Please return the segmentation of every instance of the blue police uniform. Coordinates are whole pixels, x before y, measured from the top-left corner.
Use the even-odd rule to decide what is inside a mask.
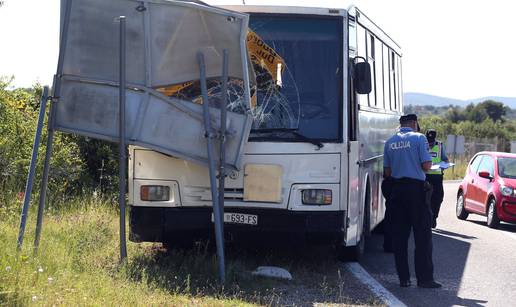
[[[408,127],[403,127],[386,142],[384,148],[384,168],[391,168],[391,175],[393,183],[390,202],[389,222],[397,272],[400,280],[400,286],[410,286],[410,274],[408,262],[408,240],[412,229],[416,246],[415,255],[415,271],[419,287],[436,287],[441,286],[434,282],[433,275],[432,248],[431,227],[432,213],[430,207],[425,201],[425,174],[421,164],[432,160],[428,150],[428,143],[426,137]]]
[[[425,180],[426,175],[421,167],[421,163],[431,161],[431,157],[428,151],[428,143],[426,138],[423,134],[415,132],[409,127],[401,127],[399,132],[390,138],[386,143],[384,149],[384,167],[390,167],[392,171],[392,177],[396,179],[405,178],[410,178],[423,181]]]

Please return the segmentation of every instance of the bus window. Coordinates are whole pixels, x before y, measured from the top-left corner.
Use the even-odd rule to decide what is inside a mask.
[[[390,65],[390,86],[391,106],[394,106],[392,110],[398,110],[397,102],[396,97],[397,99],[396,88],[396,84],[395,61],[396,61],[394,52],[390,51],[389,63]]]
[[[398,82],[397,80],[398,88],[398,104],[401,111],[403,110],[403,96],[402,85],[401,81],[402,79],[401,70],[402,72],[401,63],[401,59],[398,55],[397,58],[397,74]]]
[[[384,94],[385,108],[389,110],[394,110],[390,97],[390,85],[389,87],[390,79],[389,60],[388,47],[385,45],[383,45],[383,65],[384,87]]]
[[[300,137],[295,134],[282,132],[281,129],[294,129],[305,138],[329,141],[339,141],[342,137],[342,36],[342,20],[338,18],[323,18],[258,14],[250,16],[249,29],[255,33],[254,40],[261,53],[269,52],[272,58],[276,58],[281,69],[274,72],[275,67],[262,66],[261,61],[253,61],[257,84],[256,93],[256,108],[253,114],[253,128],[249,140],[260,141],[300,141]],[[281,85],[277,81],[276,73],[281,77]],[[271,133],[259,132],[268,130],[275,130]]]
[[[375,50],[374,37],[372,34],[368,33],[367,38],[368,36],[367,44],[368,42],[367,49],[367,56],[368,54],[367,61],[369,62],[371,69],[371,82],[372,88],[370,93],[369,94],[369,106],[375,107],[377,106],[376,97],[376,92],[375,87],[376,89],[375,80]]]
[[[359,24],[357,24],[357,55],[366,59],[367,59],[367,53],[366,32],[364,27]],[[358,104],[364,106],[368,106],[369,104],[368,99],[368,95],[357,95],[358,99],[357,100]]]
[[[376,99],[377,107],[381,108],[385,108],[384,102],[384,98],[383,69],[383,58],[382,47],[383,43],[377,39],[375,39],[375,69],[376,83],[375,81],[376,87]]]
[[[349,47],[350,50],[355,51],[357,50],[357,39],[356,26],[354,23],[350,22],[349,27],[348,37]]]

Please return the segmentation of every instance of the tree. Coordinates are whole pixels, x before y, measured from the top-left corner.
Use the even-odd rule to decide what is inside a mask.
[[[505,116],[507,112],[507,108],[503,103],[494,101],[492,100],[487,100],[477,105],[477,108],[482,109],[484,110],[487,115],[493,122],[500,121],[504,121],[503,116]]]
[[[456,106],[450,106],[445,115],[445,118],[450,121],[454,123],[456,123],[462,121],[466,119],[465,113],[460,107]]]

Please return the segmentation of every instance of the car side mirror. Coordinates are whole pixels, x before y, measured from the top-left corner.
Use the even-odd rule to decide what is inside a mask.
[[[360,57],[356,57],[355,60],[359,59],[363,59],[364,62],[355,63],[353,71],[353,79],[355,91],[359,94],[368,94],[372,91],[371,74],[371,70],[370,63],[366,62],[364,58]]]
[[[477,174],[482,178],[488,179],[491,180],[494,178],[490,175],[490,172],[486,171],[481,171]]]

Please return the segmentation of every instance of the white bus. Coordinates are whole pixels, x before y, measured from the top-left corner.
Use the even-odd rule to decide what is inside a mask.
[[[268,53],[260,60],[253,60],[256,82],[253,128],[245,148],[242,170],[231,172],[225,181],[225,203],[224,230],[226,239],[253,240],[257,238],[268,240],[279,238],[322,244],[337,244],[346,256],[357,259],[363,252],[365,236],[384,219],[385,208],[380,189],[383,166],[383,146],[386,139],[394,133],[402,110],[401,49],[390,37],[355,7],[347,9],[240,5],[225,8],[250,14],[248,48],[252,58],[252,48],[262,48]],[[130,240],[137,242],[149,241],[170,244],[211,236],[213,232],[212,206],[208,168],[147,149],[130,146],[129,175]],[[367,94],[358,94],[353,64],[364,61],[370,64],[371,91]],[[262,62],[269,57],[272,69]]]

